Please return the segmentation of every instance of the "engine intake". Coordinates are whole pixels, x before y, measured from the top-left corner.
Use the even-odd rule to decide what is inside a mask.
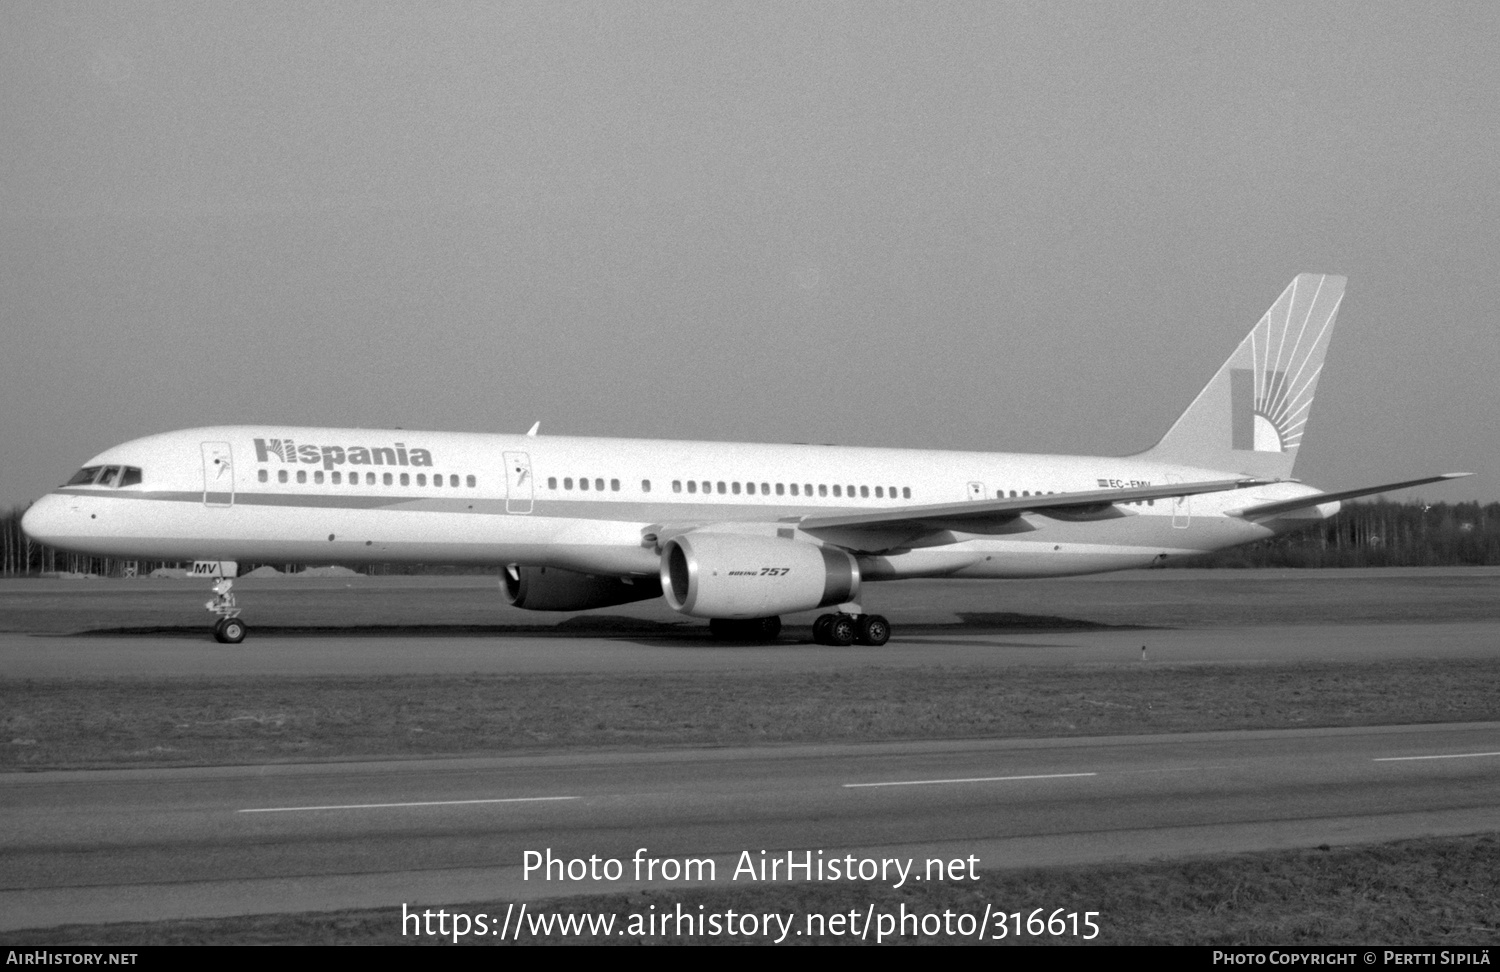
[[[663,594],[671,608],[689,616],[716,618],[758,618],[818,608],[857,599],[861,577],[856,560],[843,550],[783,538],[691,533],[670,539],[663,548],[660,577]]]
[[[575,611],[616,605],[653,598],[661,594],[659,580],[653,576],[624,579],[608,575],[594,575],[557,568],[519,565],[509,565],[503,573],[503,591],[509,603],[517,608],[540,611]]]

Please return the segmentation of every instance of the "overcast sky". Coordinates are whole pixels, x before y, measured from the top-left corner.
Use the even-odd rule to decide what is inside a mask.
[[[1345,273],[1351,280],[1296,472],[1319,487],[1344,488],[1457,469],[1481,475],[1421,493],[1429,499],[1500,499],[1500,204],[1500,4],[1490,3],[409,3],[0,4],[0,505],[28,503],[110,444],[196,424],[265,423],[522,432],[539,419],[544,433],[1117,454],[1149,448],[1298,271]]]

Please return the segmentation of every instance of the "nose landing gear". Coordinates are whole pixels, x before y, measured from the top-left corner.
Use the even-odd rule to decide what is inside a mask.
[[[232,580],[222,577],[213,587],[214,598],[205,603],[205,608],[220,617],[213,627],[213,632],[216,642],[227,644],[237,644],[243,641],[247,631],[245,623],[238,618],[242,610],[237,607],[235,595],[231,592]]]

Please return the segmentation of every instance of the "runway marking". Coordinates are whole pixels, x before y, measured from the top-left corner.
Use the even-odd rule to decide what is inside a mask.
[[[1398,757],[1375,758],[1372,760],[1378,762],[1387,761],[1408,761],[1442,759],[1488,757],[1500,756],[1500,752],[1483,752],[1475,753],[1450,754]]]
[[[305,806],[239,809],[237,813],[256,813],[371,809],[489,804],[530,802],[567,801],[582,799],[576,796],[552,796],[546,797],[507,798],[389,803],[350,805]]]
[[[987,782],[1015,781],[1087,777],[1098,776],[1095,772],[1079,773],[1049,774],[994,777],[896,781],[869,783],[855,783],[843,784],[843,788],[862,788],[917,785],[930,785]]]

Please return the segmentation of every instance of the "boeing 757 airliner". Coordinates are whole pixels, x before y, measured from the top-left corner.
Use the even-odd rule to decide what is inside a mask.
[[[881,645],[891,636],[889,622],[860,608],[864,583],[909,578],[1018,578],[1081,574],[1140,567],[1275,536],[1334,515],[1341,500],[1465,475],[1457,473],[1326,493],[1291,478],[1346,281],[1342,277],[1303,273],[1291,283],[1161,440],[1147,452],[1125,457],[1051,455],[269,426],[207,427],[150,436],[107,449],[28,511],[22,525],[31,538],[66,551],[139,559],[295,562],[417,562],[498,566],[511,605],[541,611],[580,611],[661,596],[681,614],[707,619],[718,636],[775,638],[782,614],[833,606],[813,627],[818,643]],[[214,635],[238,643],[247,629],[234,610],[223,610]]]

